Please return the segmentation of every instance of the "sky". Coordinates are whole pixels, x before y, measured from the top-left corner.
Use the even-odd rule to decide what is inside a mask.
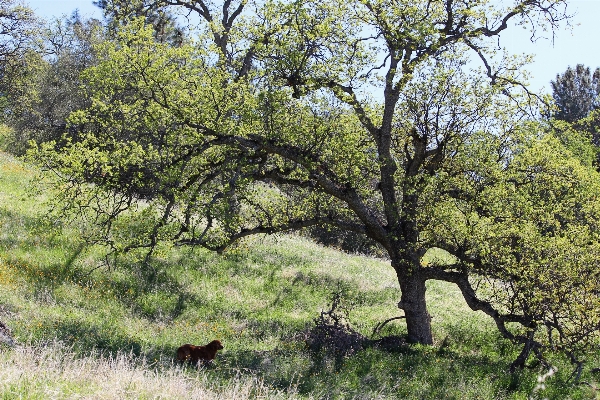
[[[583,64],[593,69],[600,67],[600,0],[570,0],[567,12],[574,15],[571,22],[573,26],[571,31],[564,29],[556,33],[554,41],[541,39],[534,43],[530,42],[528,32],[519,28],[507,30],[503,35],[501,45],[506,48],[509,52],[518,54],[523,53],[536,55],[534,61],[527,69],[531,72],[530,88],[534,91],[550,92],[550,81],[555,79],[558,73],[563,73],[570,66],[575,67],[576,64]],[[48,18],[71,14],[73,10],[78,9],[83,16],[101,17],[99,9],[92,4],[92,0],[25,0],[37,15]]]

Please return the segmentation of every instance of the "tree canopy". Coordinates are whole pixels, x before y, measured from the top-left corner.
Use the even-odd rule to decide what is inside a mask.
[[[548,114],[550,124],[553,125],[558,137],[585,162],[593,162],[598,168],[600,137],[600,67],[592,73],[589,68],[578,63],[575,69],[570,67],[562,74],[558,74],[555,81],[551,81],[555,110]]]
[[[431,319],[426,303],[426,280],[435,279],[456,283],[469,306],[493,317],[501,334],[524,347],[514,366],[523,366],[532,351],[542,359],[545,349],[565,351],[577,363],[582,350],[598,338],[598,279],[597,269],[599,208],[596,172],[576,159],[557,139],[529,121],[536,110],[536,96],[526,90],[521,74],[524,59],[497,52],[497,40],[513,21],[537,29],[555,29],[565,16],[564,0],[522,0],[507,4],[490,1],[389,1],[385,0],[273,2],[145,0],[139,3],[149,9],[168,8],[189,18],[191,39],[177,45],[156,39],[155,30],[127,9],[127,1],[103,1],[122,25],[115,38],[96,47],[101,61],[82,75],[92,105],[70,115],[71,132],[60,142],[45,143],[36,150],[37,160],[52,171],[63,194],[57,201],[61,213],[95,219],[96,229],[89,238],[118,252],[146,249],[147,262],[158,244],[196,245],[219,251],[251,234],[270,234],[315,226],[362,235],[382,245],[397,275],[409,340],[432,344]],[[435,247],[449,252],[455,261],[421,265],[426,250]],[[471,69],[469,59],[480,63],[480,69]]]

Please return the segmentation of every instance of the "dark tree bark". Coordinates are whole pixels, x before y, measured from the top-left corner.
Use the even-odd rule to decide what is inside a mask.
[[[396,269],[402,294],[398,307],[404,311],[406,319],[409,342],[425,344],[429,345],[433,344],[433,338],[431,328],[431,317],[427,310],[426,297],[426,279],[420,273],[406,273],[400,269]]]

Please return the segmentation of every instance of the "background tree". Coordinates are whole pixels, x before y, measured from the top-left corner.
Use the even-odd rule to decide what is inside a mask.
[[[556,80],[551,82],[555,103],[558,109],[554,114],[554,118],[569,122],[574,122],[586,117],[592,111],[596,109],[600,106],[600,68],[598,68],[592,73],[590,68],[578,63],[574,69],[570,67],[562,74],[557,74]]]
[[[11,90],[13,83],[22,76],[22,71],[26,62],[27,55],[29,51],[35,45],[34,40],[38,25],[38,23],[31,9],[27,8],[20,1],[12,0],[0,0],[0,105],[3,118],[9,111],[7,93]],[[0,326],[4,333],[10,332],[1,321]],[[8,335],[9,343],[13,345],[12,338]],[[0,143],[5,139],[0,137]]]
[[[28,8],[21,2],[17,0],[0,0],[0,72],[3,79],[14,67],[14,62],[18,61],[26,50],[30,48],[37,26],[37,22],[32,10]]]
[[[595,164],[598,165],[598,147],[600,143],[600,115],[598,109],[600,105],[600,69],[596,69],[593,74],[588,67],[578,64],[574,70],[570,66],[565,73],[557,75],[556,81],[552,81],[553,96],[557,110],[552,116],[554,118],[550,122],[559,138],[577,155],[582,159],[593,159]]]
[[[31,10],[18,1],[12,0],[0,0],[0,95],[4,114],[10,111],[7,107],[9,103],[8,94],[13,88],[14,84],[23,76],[23,71],[26,67],[28,54],[35,48],[35,36],[38,31],[39,24]]]
[[[102,9],[109,22],[108,23],[113,29],[117,29],[120,23],[136,17],[143,17],[147,23],[153,26],[155,31],[155,38],[161,42],[166,42],[176,46],[182,45],[186,35],[185,28],[178,23],[177,18],[168,8],[158,2],[139,0],[127,2],[108,0],[98,0],[93,2],[98,8]]]
[[[72,15],[49,22],[46,28],[40,31],[38,47],[37,51],[30,51],[27,56],[27,64],[23,66],[18,79],[13,79],[11,86],[6,92],[6,97],[10,105],[5,121],[13,130],[12,136],[7,144],[9,150],[17,154],[23,154],[28,145],[29,140],[40,142],[60,139],[66,131],[66,120],[71,112],[89,106],[89,101],[81,91],[81,81],[79,76],[82,71],[96,63],[96,56],[93,46],[103,39],[103,28],[100,21],[93,19],[83,20],[77,12]]]
[[[410,341],[432,344],[431,319],[426,303],[426,280],[435,279],[456,283],[472,310],[481,310],[495,320],[501,335],[524,346],[514,366],[523,366],[532,351],[542,358],[544,349],[562,350],[578,361],[581,350],[598,338],[597,293],[597,177],[534,124],[525,124],[535,99],[519,81],[520,60],[495,53],[497,38],[513,19],[553,28],[564,15],[561,1],[520,1],[504,9],[495,2],[466,3],[461,1],[264,2],[260,3],[226,1],[219,5],[196,1],[163,0],[143,3],[151,7],[180,7],[204,22],[196,29],[197,41],[176,47],[153,39],[155,30],[144,27],[143,20],[130,20],[113,41],[101,46],[102,62],[85,72],[86,88],[93,100],[90,108],[74,113],[70,121],[82,135],[58,153],[53,142],[40,147],[36,158],[55,173],[62,190],[59,212],[83,217],[92,213],[97,229],[89,236],[117,252],[145,250],[147,262],[158,244],[197,245],[218,251],[247,236],[324,226],[366,236],[384,247],[397,276]],[[453,254],[455,262],[421,265],[421,257],[433,246]],[[484,65],[477,73],[465,68],[470,53]]]

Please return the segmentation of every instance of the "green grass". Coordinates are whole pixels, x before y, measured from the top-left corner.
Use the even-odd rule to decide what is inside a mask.
[[[0,347],[0,398],[254,398],[461,399],[596,398],[596,393],[587,385],[574,385],[567,381],[572,370],[568,362],[559,358],[552,360],[559,372],[545,381],[546,389],[534,392],[538,376],[546,371],[535,368],[508,374],[508,366],[519,350],[499,337],[491,321],[482,314],[470,311],[454,286],[437,282],[428,283],[428,300],[434,328],[435,346],[404,345],[390,350],[371,347],[346,357],[307,351],[301,334],[314,325],[313,320],[330,304],[332,293],[342,292],[352,328],[369,337],[377,323],[401,314],[396,306],[400,295],[394,272],[386,261],[343,253],[317,245],[299,236],[257,237],[220,256],[201,249],[161,250],[150,271],[141,269],[134,256],[122,258],[110,267],[103,266],[102,249],[84,247],[79,240],[76,227],[65,227],[61,234],[44,216],[43,195],[32,191],[33,170],[10,156],[0,153],[0,320],[10,327],[20,347]],[[219,338],[225,347],[211,367],[200,369],[177,365],[172,361],[176,348],[183,343],[203,344]],[[386,336],[406,334],[402,319],[388,323],[380,334]],[[596,380],[587,367],[581,380],[596,386]],[[425,263],[445,257],[443,252],[432,250]],[[592,367],[599,359],[590,355]]]

